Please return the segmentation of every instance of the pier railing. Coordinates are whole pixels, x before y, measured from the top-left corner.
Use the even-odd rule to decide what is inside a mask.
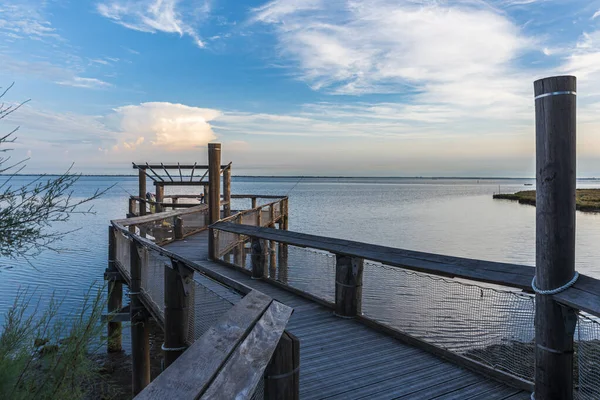
[[[215,236],[219,238],[219,261],[237,267],[256,278],[263,279],[323,304],[342,317],[355,318],[368,325],[459,364],[528,390],[533,390],[534,364],[534,296],[531,289],[534,267],[430,254],[325,237],[223,221],[210,226]],[[576,343],[575,386],[578,399],[594,399],[600,389],[600,281],[583,275],[572,287],[552,297],[569,309],[576,309],[575,339]],[[242,242],[252,243],[250,254],[240,257],[232,245]]]
[[[292,310],[260,293],[166,250],[164,245],[208,228],[208,206],[203,204],[188,208],[111,221],[109,232],[109,267],[106,278],[110,281],[109,304],[110,320],[109,324],[110,348],[117,351],[120,347],[120,321],[130,320],[132,324],[132,345],[134,393],[138,393],[149,384],[149,354],[146,319],[151,316],[165,332],[165,366],[173,365],[165,376],[159,379],[140,394],[140,398],[161,398],[169,393],[168,397],[179,398],[193,391],[195,398],[211,398],[214,391],[231,390],[235,393],[243,393],[242,398],[279,399],[297,397],[298,382],[288,382],[284,379],[266,383],[262,380],[265,369],[277,376],[281,371],[294,370],[298,365],[298,340],[283,330]],[[234,214],[231,219],[247,220],[250,216],[264,226],[270,226],[281,220],[287,198],[281,197],[276,201]],[[176,377],[191,376],[191,366],[197,374],[192,385],[182,385],[176,388],[169,383]],[[127,317],[122,306],[122,282],[129,286],[130,304]],[[178,357],[190,346],[194,355],[202,354],[202,362],[189,363],[190,355],[180,361]],[[239,365],[240,352],[250,346],[253,360],[245,359],[249,364]],[[228,339],[227,351],[214,353],[215,341]],[[292,358],[277,356],[281,351],[296,355]],[[289,379],[297,381],[297,376],[291,374]],[[207,351],[213,358],[205,358]]]

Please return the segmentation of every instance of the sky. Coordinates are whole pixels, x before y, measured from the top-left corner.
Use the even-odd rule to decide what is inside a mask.
[[[578,177],[600,177],[600,0],[96,0],[3,0],[0,4],[0,87],[16,84],[2,99],[7,105],[32,100],[0,122],[0,134],[20,125],[17,141],[11,145],[13,159],[29,158],[27,172],[62,172],[74,162],[74,170],[85,173],[132,173],[131,162],[206,162],[207,142],[222,142],[224,163],[233,160],[234,174],[261,175],[386,176],[476,176],[531,177],[535,175],[533,80],[564,73],[578,77]]]

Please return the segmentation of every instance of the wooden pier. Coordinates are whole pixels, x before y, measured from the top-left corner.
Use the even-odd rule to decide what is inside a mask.
[[[564,140],[565,128],[574,139],[574,123],[561,124],[553,119],[575,112],[569,102],[564,108],[560,96],[545,94],[574,92],[574,79],[548,78],[550,83],[536,84],[536,111],[547,119],[537,123],[538,140],[552,144],[538,151],[538,268],[430,254],[289,231],[289,200],[287,196],[233,195],[231,182],[232,163],[221,165],[219,143],[209,145],[209,165],[134,164],[140,175],[139,195],[130,199],[128,219],[114,220],[109,228],[109,351],[121,351],[121,321],[130,320],[132,337],[132,392],[138,399],[600,399],[600,281],[582,275],[565,285],[574,276],[574,201],[557,188],[568,188],[574,199],[574,147],[565,143],[555,146],[553,140]],[[149,369],[148,318],[155,319],[164,330],[165,370],[151,383]],[[408,301],[412,301],[402,289],[388,285],[395,270],[423,284],[421,311],[435,322],[411,320]],[[201,195],[165,194],[165,187],[196,186],[202,188]],[[471,341],[469,328],[459,316],[466,315],[491,331],[480,330]],[[576,327],[589,326],[591,334],[577,336],[578,350],[573,358]],[[123,283],[131,300],[128,313],[122,308]],[[156,188],[155,198],[146,195],[146,184],[150,178]],[[508,298],[518,323],[505,310],[507,304],[497,304]],[[402,304],[385,304],[390,298],[405,298],[407,310]],[[489,313],[485,306],[506,306],[502,313]],[[440,303],[425,288],[440,288]],[[520,331],[535,327],[535,339]],[[386,318],[386,309],[403,317]],[[555,114],[539,111],[540,107],[554,108]],[[531,279],[539,283],[535,296]]]

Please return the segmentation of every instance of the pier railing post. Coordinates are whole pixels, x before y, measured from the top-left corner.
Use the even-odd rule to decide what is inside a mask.
[[[231,168],[231,164],[223,170],[223,189],[224,211],[224,217],[229,217],[231,214],[231,173],[232,175]]]
[[[539,80],[534,83],[536,123],[536,271],[534,285],[536,289],[535,336],[535,398],[539,400],[568,400],[573,398],[573,333],[575,326],[574,310],[559,305],[550,295],[540,292],[560,288],[572,280],[575,273],[575,216],[576,162],[576,78],[572,76],[558,76]]]
[[[130,197],[129,200],[129,204],[127,218],[131,218],[137,216],[136,209],[136,199],[132,197]]]
[[[361,313],[362,291],[363,271],[364,259],[336,254],[336,268],[335,291],[335,314],[341,317],[351,318]]]
[[[183,221],[184,220],[180,217],[175,217],[174,220],[174,236],[176,240],[180,240],[184,238]]]
[[[139,189],[138,193],[139,201],[139,211],[138,215],[142,216],[146,214],[146,203],[145,199],[146,193],[146,172],[144,168],[138,168]]]
[[[255,197],[251,197],[251,208],[253,209],[257,207],[257,198]]]
[[[166,368],[174,362],[186,349],[186,334],[188,323],[188,296],[186,287],[190,284],[193,276],[193,270],[189,269],[183,264],[175,260],[171,260],[171,265],[165,263],[164,290],[164,300],[165,304],[164,313],[165,332],[163,349],[164,353],[164,368]]]
[[[221,153],[221,143],[209,143],[208,146],[209,181],[209,196],[208,200],[209,206],[209,224],[213,224],[220,220],[220,175]],[[215,232],[209,232],[209,259],[215,259]]]
[[[265,400],[299,400],[299,394],[300,342],[296,337],[285,330],[265,371],[265,389],[264,396]]]
[[[265,272],[266,262],[266,247],[265,240],[255,237],[251,237],[251,251],[252,273],[252,279],[261,279],[266,276]]]
[[[155,206],[155,212],[161,212],[163,211],[163,207],[161,203],[165,202],[164,201],[164,186],[160,184],[157,184],[155,188],[155,199],[156,203]]]
[[[115,230],[113,226],[109,226],[108,232],[109,236],[108,247],[109,251],[108,258],[108,270],[109,274],[108,285],[108,293],[107,310],[110,315],[120,311],[122,307],[122,279],[116,278],[120,275],[115,265],[116,259],[116,245]],[[108,328],[108,337],[107,352],[120,352],[122,349],[122,339],[121,332],[122,326],[121,322],[114,322],[109,320],[107,328]]]
[[[148,319],[148,314],[141,301],[141,273],[142,263],[139,251],[143,248],[133,240],[130,241],[130,271],[131,275],[130,296],[131,343],[132,353],[132,391],[134,396],[143,390],[150,382],[149,332]]]

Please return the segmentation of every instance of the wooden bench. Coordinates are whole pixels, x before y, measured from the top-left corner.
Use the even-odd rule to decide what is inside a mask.
[[[273,300],[268,296],[257,291],[251,291],[232,308],[213,326],[187,349],[181,356],[134,398],[138,400],[165,399],[250,399],[261,380],[264,380],[265,399],[299,399],[299,341],[284,329],[294,309]]]

